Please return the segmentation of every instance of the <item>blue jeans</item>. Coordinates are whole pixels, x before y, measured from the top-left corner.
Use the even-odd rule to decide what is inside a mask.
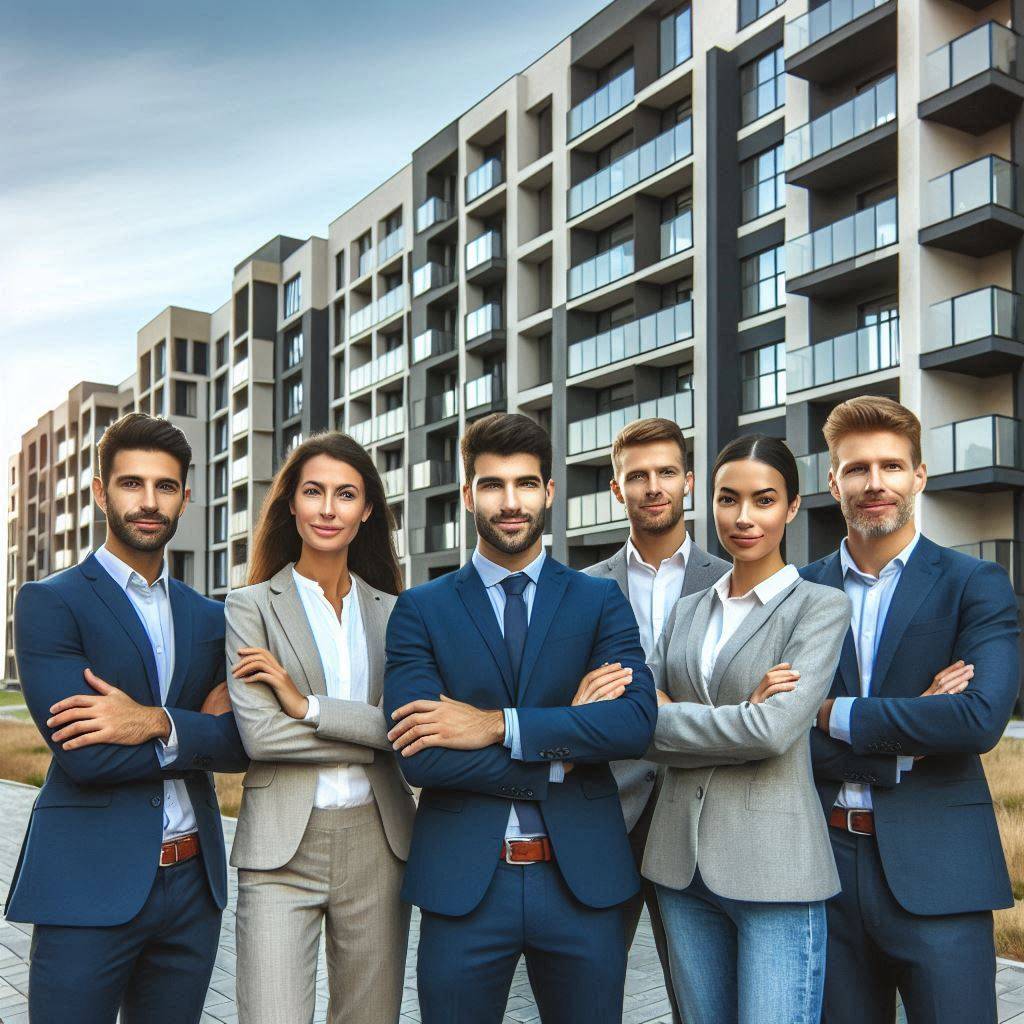
[[[673,984],[683,1018],[689,1024],[819,1024],[822,1002],[827,940],[825,903],[763,903],[731,900],[712,893],[697,874],[687,890],[674,890],[657,885],[658,899],[666,931]]]

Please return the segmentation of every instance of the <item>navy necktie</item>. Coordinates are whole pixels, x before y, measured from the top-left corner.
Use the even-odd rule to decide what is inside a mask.
[[[517,695],[519,684],[519,674],[527,635],[528,623],[526,603],[523,594],[531,579],[524,573],[517,573],[502,580],[500,584],[506,596],[504,614],[504,638],[510,659]],[[546,834],[546,828],[536,803],[532,801],[513,801],[520,828],[525,833]]]

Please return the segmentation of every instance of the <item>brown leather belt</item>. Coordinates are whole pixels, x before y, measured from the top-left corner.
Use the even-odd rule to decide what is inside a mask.
[[[547,836],[531,839],[505,839],[499,851],[499,857],[507,863],[512,864],[527,864],[552,861],[554,859],[551,845]]]
[[[200,847],[198,833],[192,833],[161,844],[159,867],[169,867],[187,861],[198,855]]]
[[[876,835],[873,813],[868,810],[861,810],[833,807],[829,819],[829,825],[856,835]]]

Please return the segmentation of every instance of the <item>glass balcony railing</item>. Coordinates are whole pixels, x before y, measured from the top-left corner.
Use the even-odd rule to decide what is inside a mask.
[[[403,346],[382,354],[364,365],[351,369],[349,379],[350,391],[355,392],[403,371],[405,367],[405,351]]]
[[[435,224],[448,220],[454,215],[451,204],[444,200],[437,197],[431,197],[418,207],[416,214],[416,229],[417,233],[424,231]]]
[[[459,544],[459,525],[457,521],[412,529],[410,535],[410,553],[419,554],[456,549]]]
[[[93,516],[93,506],[90,504],[86,504],[80,510],[78,516],[78,525],[80,529],[87,526],[91,523]]]
[[[896,116],[896,75],[890,75],[862,93],[825,114],[787,133],[785,140],[785,158],[787,171],[894,120]]]
[[[491,158],[466,176],[465,185],[467,203],[471,202],[495,188],[504,181],[503,165],[499,158]]]
[[[352,438],[364,446],[401,433],[405,430],[405,406],[390,410],[351,426],[349,433]]]
[[[894,197],[805,235],[787,243],[785,256],[787,276],[790,281],[797,277],[894,244],[898,239],[897,199]]]
[[[798,472],[800,494],[804,496],[828,492],[828,474],[831,467],[830,455],[828,451],[796,456]]]
[[[614,497],[609,490],[600,492],[567,498],[567,520],[569,529],[608,525],[613,523],[628,522],[625,506]]]
[[[79,478],[79,485],[80,489],[84,489],[90,487],[94,474],[91,466],[85,466],[81,471]]]
[[[374,258],[372,249],[368,249],[359,255],[357,266],[357,279],[363,277],[371,271],[374,265]]]
[[[660,258],[665,259],[689,249],[693,248],[692,210],[685,210],[674,218],[661,224],[660,229]]]
[[[785,42],[784,55],[788,58],[886,3],[889,0],[828,0],[830,1],[787,23],[785,27]]]
[[[361,333],[404,309],[406,304],[405,284],[400,284],[376,300],[356,311],[350,316],[350,336]]]
[[[236,589],[246,586],[248,575],[248,566],[244,564],[233,565],[230,570],[230,577],[231,587]]]
[[[231,477],[233,483],[247,478],[248,474],[248,457],[246,456],[234,460],[231,465]]]
[[[987,468],[1023,468],[1021,456],[1021,420],[999,415],[990,415],[947,424],[930,430],[926,449],[927,463],[930,476],[934,477],[948,473]]]
[[[997,156],[986,156],[928,181],[924,198],[924,224],[932,225],[990,204],[1010,209],[1016,209],[1017,193],[1016,184],[1017,166]]]
[[[610,446],[618,432],[628,423],[640,418],[659,417],[673,420],[685,430],[693,426],[693,391],[685,391],[677,394],[647,401],[577,421],[568,424],[568,454],[573,455],[603,449]]]
[[[245,358],[235,364],[232,369],[232,386],[235,387],[247,381],[249,377],[249,363],[248,358]]]
[[[405,467],[396,467],[396,468],[384,471],[380,474],[384,490],[385,496],[391,498],[398,496],[404,493],[405,489]]]
[[[430,357],[455,350],[457,342],[455,334],[432,328],[416,336],[413,340],[413,363],[418,362]]]
[[[568,291],[570,300],[628,275],[634,272],[634,240],[630,240],[598,254],[586,261],[570,268],[568,275]]]
[[[633,68],[629,68],[597,90],[568,112],[568,140],[573,140],[630,103],[635,95],[635,73]]]
[[[350,335],[356,335],[370,328],[375,323],[375,316],[374,303],[371,301],[365,306],[350,315]]]
[[[900,351],[898,318],[883,323],[863,327],[858,330],[787,352],[786,375],[788,393],[836,382],[898,366],[900,362]]]
[[[250,422],[250,416],[248,408],[239,411],[232,415],[231,424],[232,436],[236,436],[248,431]]]
[[[973,542],[952,546],[953,549],[985,561],[993,562],[1003,567],[1009,575],[1015,593],[1024,593],[1024,564],[1021,557],[1024,550],[1020,542],[1007,539],[998,539]]]
[[[922,98],[926,99],[955,86],[987,70],[996,70],[1015,77],[1017,54],[1017,36],[1013,31],[995,22],[988,22],[928,54],[925,59]]]
[[[465,385],[466,412],[503,401],[505,397],[505,379],[503,374],[490,373],[468,381]]]
[[[456,387],[439,394],[416,400],[413,407],[414,417],[414,426],[418,427],[437,422],[457,415],[459,410],[459,392]]]
[[[466,245],[465,250],[465,266],[467,272],[489,261],[502,258],[504,254],[501,236],[499,232],[489,231]]]
[[[413,274],[412,287],[413,296],[417,297],[429,291],[450,284],[454,277],[453,268],[431,261],[416,269]]]
[[[74,564],[73,557],[73,551],[70,549],[64,549],[54,552],[54,568],[58,571],[69,567]]]
[[[466,315],[465,321],[466,333],[466,341],[468,342],[491,332],[501,330],[503,326],[502,307],[494,303],[490,303]]]
[[[403,529],[399,528],[392,531],[392,535],[394,543],[396,555],[400,558],[405,557],[406,550],[405,539],[405,534]]]
[[[573,376],[600,367],[614,364],[626,359],[633,359],[640,355],[693,337],[693,305],[691,299],[674,306],[618,326],[587,339],[571,344],[568,349],[568,375]]]
[[[404,233],[403,226],[400,225],[383,239],[378,247],[378,263],[382,264],[400,252],[404,243]]]
[[[454,464],[433,459],[428,459],[415,464],[411,468],[411,489],[417,490],[432,487],[453,484],[456,480],[456,468]]]
[[[58,500],[67,496],[67,478],[61,478],[56,482],[54,496]]]
[[[1020,296],[1008,290],[996,287],[988,287],[954,297],[932,305],[929,309],[926,333],[921,345],[922,351],[927,352],[964,344],[984,338],[993,337],[1009,340],[1019,340],[1019,316]]]
[[[568,216],[572,218],[602,203],[655,174],[692,155],[692,120],[688,118],[676,126],[628,153],[600,171],[575,185],[568,191]]]
[[[232,513],[230,520],[230,532],[231,536],[237,536],[248,532],[249,524],[249,515],[248,510],[240,510]]]

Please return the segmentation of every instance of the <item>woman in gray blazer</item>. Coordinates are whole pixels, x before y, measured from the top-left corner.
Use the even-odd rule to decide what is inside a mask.
[[[413,797],[399,770],[379,704],[383,681],[385,627],[402,581],[392,539],[392,523],[379,474],[368,454],[353,439],[336,432],[316,435],[292,450],[265,500],[250,562],[250,585],[227,595],[226,638],[230,696],[242,741],[250,757],[231,860],[238,870],[236,983],[240,1024],[300,1024],[313,1021],[319,935],[325,926],[329,997],[328,1021],[349,1024],[395,1024],[400,1013],[410,912],[398,895],[414,817]]]
[[[655,883],[668,941],[673,986],[685,1020],[690,1024],[815,1024],[820,1018],[826,947],[825,901],[840,889],[825,822],[812,780],[808,734],[833,678],[850,620],[850,604],[842,591],[804,581],[780,553],[786,527],[799,508],[797,467],[792,453],[779,439],[746,435],[724,448],[712,472],[715,527],[734,568],[709,589],[678,601],[650,661],[661,703],[650,757],[669,766],[656,806],[643,862],[643,875]]]

